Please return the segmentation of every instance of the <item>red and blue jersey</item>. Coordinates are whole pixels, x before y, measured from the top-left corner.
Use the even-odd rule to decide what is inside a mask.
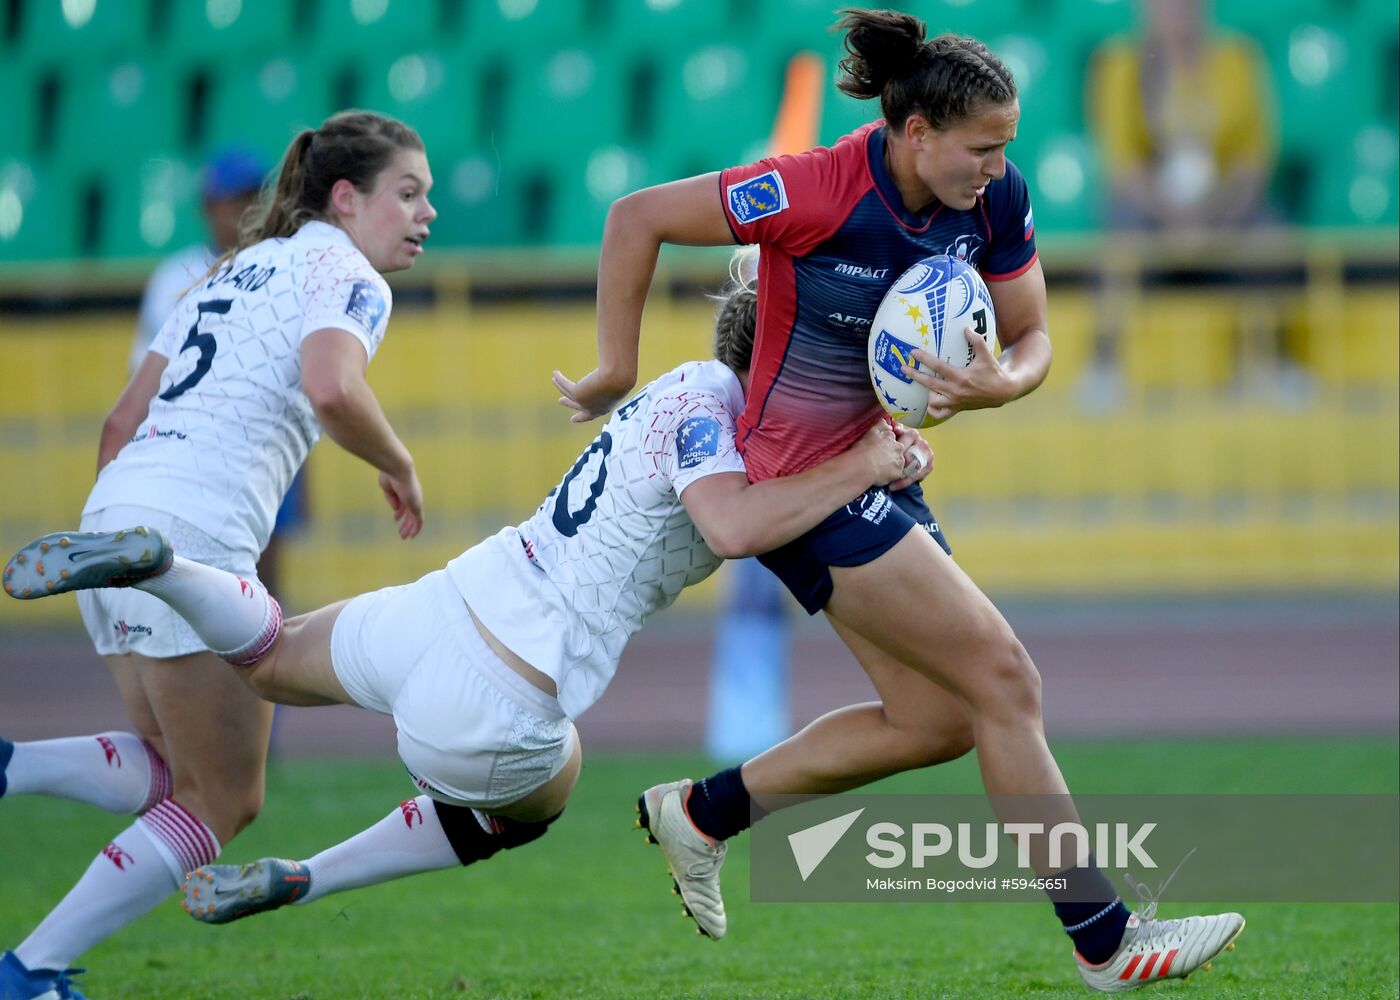
[[[937,202],[920,214],[907,211],[885,166],[886,129],[877,121],[847,135],[834,145],[722,171],[719,192],[737,242],[760,244],[760,301],[747,404],[738,425],[738,441],[751,481],[797,473],[847,449],[882,414],[868,378],[866,348],[871,322],[885,291],[909,266],[932,254],[950,254],[970,262],[990,281],[1009,280],[1027,271],[1037,259],[1028,187],[1019,171],[1008,161],[1004,177],[990,183],[971,210],[956,210]]]

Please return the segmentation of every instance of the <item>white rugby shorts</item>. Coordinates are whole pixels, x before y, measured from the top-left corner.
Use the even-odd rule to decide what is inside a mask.
[[[411,584],[387,588],[354,598],[344,607],[334,624],[331,641],[333,669],[346,691],[359,706],[393,717],[397,726],[399,755],[421,790],[446,803],[490,809],[516,802],[558,774],[573,753],[576,739],[572,724],[557,700],[529,683],[501,660],[484,641],[461,596],[445,570],[437,570]]]
[[[98,653],[105,656],[133,653],[156,659],[171,658],[209,650],[187,622],[161,599],[131,588],[106,588],[75,593],[83,622]],[[256,581],[257,552],[235,549],[222,543],[174,515],[143,507],[111,506],[84,515],[79,526],[81,531],[113,531],[142,525],[158,529],[169,539],[176,553],[186,558],[228,571],[250,581]]]

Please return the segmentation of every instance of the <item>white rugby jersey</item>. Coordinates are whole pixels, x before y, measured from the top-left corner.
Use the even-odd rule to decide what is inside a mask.
[[[129,369],[133,373],[138,369],[159,333],[185,291],[193,286],[206,274],[218,255],[208,244],[188,246],[164,259],[152,275],[143,293],[129,361]]]
[[[313,220],[291,237],[265,240],[245,250],[212,277],[202,280],[183,296],[150,348],[169,359],[145,421],[100,474],[84,508],[84,514],[117,504],[152,508],[177,516],[229,546],[260,553],[268,542],[277,510],[294,475],[321,432],[301,385],[300,345],[305,336],[324,327],[343,330],[359,339],[371,359],[385,334],[392,298],[387,283],[340,228]]]
[[[735,445],[735,419],[744,406],[742,387],[736,375],[719,361],[685,363],[649,384],[616,411],[529,521],[506,529],[457,557],[446,567],[464,599],[487,629],[512,651],[556,682],[562,708],[574,719],[598,699],[614,675],[623,647],[651,614],[671,604],[683,588],[709,576],[720,564],[680,502],[681,493],[694,481],[716,473],[745,471]]]

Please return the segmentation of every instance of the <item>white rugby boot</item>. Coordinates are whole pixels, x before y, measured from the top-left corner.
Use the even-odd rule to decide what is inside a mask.
[[[191,917],[206,923],[221,924],[282,907],[302,897],[310,888],[310,872],[297,861],[270,858],[264,859],[241,865],[204,865],[186,874],[184,879],[182,906]]]
[[[173,562],[174,551],[165,536],[156,529],[141,526],[110,532],[58,532],[35,539],[17,551],[6,564],[0,577],[5,592],[16,599],[27,600],[79,590],[127,586],[165,572]]]
[[[648,842],[658,845],[664,857],[673,880],[673,891],[682,897],[684,914],[694,920],[700,934],[715,939],[722,938],[726,931],[726,918],[718,876],[727,851],[726,843],[708,837],[697,829],[689,817],[686,806],[693,787],[691,779],[683,780],[654,786],[643,793],[638,800],[638,826],[648,831]]]
[[[1245,919],[1237,912],[1166,920],[1152,918],[1153,907],[1143,916],[1131,914],[1119,950],[1103,964],[1092,965],[1075,953],[1076,963],[1087,988],[1100,992],[1118,992],[1137,988],[1170,979],[1185,978],[1199,969],[1209,971],[1211,961],[1224,951],[1234,949],[1234,942],[1245,926]]]

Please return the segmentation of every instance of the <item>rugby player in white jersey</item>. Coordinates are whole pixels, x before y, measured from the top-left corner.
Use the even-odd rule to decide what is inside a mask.
[[[401,122],[368,112],[344,112],[292,140],[258,219],[251,221],[234,247],[188,290],[157,337],[102,428],[97,481],[83,508],[82,529],[109,533],[138,522],[163,534],[186,556],[220,568],[242,597],[218,609],[211,629],[195,630],[160,600],[138,590],[102,590],[78,595],[84,623],[112,672],[135,731],[28,743],[0,742],[0,795],[38,793],[71,798],[141,817],[102,849],[77,884],[30,936],[0,959],[0,997],[68,996],[72,988],[66,970],[88,948],[144,913],[178,887],[185,872],[211,861],[260,811],[273,707],[245,688],[210,649],[232,662],[254,661],[265,653],[280,630],[281,612],[258,582],[254,568],[286,489],[322,431],[375,469],[402,538],[414,537],[422,525],[422,492],[411,455],[393,431],[365,379],[366,367],[385,335],[392,299],[382,273],[405,269],[417,259],[436,213],[427,199],[432,180],[421,139]],[[81,575],[84,544],[36,550],[28,571]],[[220,706],[217,713],[189,711],[199,704]]]
[[[186,879],[185,906],[196,918],[216,923],[423,871],[471,863],[539,838],[562,810],[580,772],[580,748],[572,721],[600,697],[616,670],[623,647],[651,614],[671,604],[683,588],[708,576],[723,559],[761,552],[796,537],[816,523],[816,512],[856,500],[873,484],[907,485],[906,464],[921,479],[932,463],[927,444],[914,432],[878,421],[852,449],[795,476],[750,485],[734,444],[735,418],[742,409],[756,308],[751,288],[733,288],[719,314],[715,361],[684,364],[651,383],[618,409],[529,520],[496,534],[415,583],[369,593],[286,622],[254,662],[243,656],[239,673],[259,695],[293,704],[350,703],[395,717],[400,756],[423,794],[404,802],[379,823],[303,862],[268,859],[243,866],[205,865]],[[181,557],[155,534],[50,535],[27,546],[6,568],[11,589],[22,580],[32,595],[108,584],[114,575],[155,574],[132,585],[160,596],[201,632],[216,627],[230,605],[272,606],[259,587],[245,595],[238,577]],[[32,571],[42,546],[57,554],[63,539],[94,555],[68,562],[70,577]]]

